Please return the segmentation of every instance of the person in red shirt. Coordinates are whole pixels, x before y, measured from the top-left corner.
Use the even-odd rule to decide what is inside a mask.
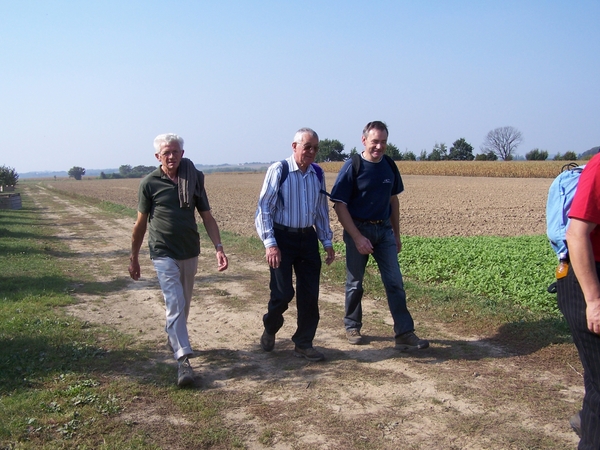
[[[577,416],[571,419],[571,424],[580,435],[579,449],[600,449],[600,226],[600,154],[591,159],[582,172],[569,214],[570,222],[566,235],[570,265],[569,274],[557,282],[558,305],[568,323],[583,366],[585,392],[582,409],[579,414],[580,426],[578,431],[574,420]]]

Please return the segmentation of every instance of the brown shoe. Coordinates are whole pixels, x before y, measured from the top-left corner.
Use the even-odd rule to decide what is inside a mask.
[[[311,347],[305,349],[301,349],[296,346],[294,352],[294,356],[307,359],[307,360],[315,362],[324,360],[325,358],[324,354],[318,351]]]
[[[429,342],[423,339],[419,339],[414,332],[408,332],[396,337],[395,342],[396,342],[395,347],[398,350],[402,351],[406,351],[418,349],[425,349],[429,347]]]
[[[363,338],[360,332],[357,328],[351,328],[346,330],[346,336],[349,343],[353,345],[359,345],[363,343]]]
[[[275,335],[268,334],[265,329],[262,335],[260,341],[261,348],[266,352],[270,352],[274,349],[275,341]]]

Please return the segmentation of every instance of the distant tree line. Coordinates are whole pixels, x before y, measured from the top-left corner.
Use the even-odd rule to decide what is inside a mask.
[[[319,151],[315,158],[315,163],[323,162],[344,161],[358,152],[355,146],[349,153],[344,153],[344,145],[338,140],[323,139],[319,141]],[[416,155],[412,152],[408,151],[404,153],[400,152],[398,148],[393,143],[387,143],[386,154],[396,161],[405,160],[417,160]]]
[[[473,148],[463,137],[454,142],[449,150],[444,142],[440,144],[436,143],[431,153],[428,154],[424,149],[418,158],[413,151],[401,152],[396,145],[390,142],[387,143],[385,154],[395,161],[441,161],[445,160],[468,161],[475,159],[473,152]],[[319,151],[315,158],[315,162],[321,162],[344,161],[357,152],[356,146],[348,153],[344,153],[344,144],[337,140],[324,139],[319,142]],[[485,159],[497,159],[497,157],[490,155],[485,155]]]
[[[422,149],[418,157],[411,151],[401,152],[395,144],[387,142],[386,154],[395,161],[494,161],[500,159],[506,161],[514,160],[516,150],[523,140],[522,133],[516,128],[509,126],[494,129],[488,132],[480,149],[481,153],[473,155],[474,147],[463,138],[458,138],[449,149],[446,144],[436,142],[431,152]],[[319,150],[315,158],[316,163],[325,162],[344,161],[359,152],[356,147],[352,148],[349,153],[344,153],[345,145],[338,140],[334,139],[324,139],[319,142]],[[105,179],[128,178],[141,178],[155,170],[156,166],[140,166],[121,165],[118,173],[105,174],[101,171],[100,178]],[[0,184],[15,184],[18,176],[14,170],[3,166],[0,169]],[[536,148],[525,154],[525,160],[539,161],[548,159],[548,152]],[[570,161],[579,159],[574,151],[568,151],[563,154],[559,153],[552,159]],[[75,166],[69,170],[68,175],[79,181],[85,173],[85,168]],[[257,169],[242,169],[236,167],[206,169],[205,172],[220,171],[236,171],[245,170],[253,171]],[[596,147],[580,156],[587,156],[588,152],[594,154],[600,151],[600,147]],[[3,177],[7,177],[8,182],[3,182]]]
[[[106,174],[102,171],[99,178],[104,179],[111,179],[134,178],[142,178],[155,170],[156,170],[156,166],[148,166],[140,165],[133,167],[130,165],[120,165],[118,173],[114,173]]]
[[[525,159],[535,161],[543,161],[547,159],[549,155],[547,151],[536,148],[525,154]],[[559,153],[554,156],[553,160],[558,161],[562,160],[567,161],[574,161],[578,159],[577,154],[572,151],[567,151],[562,155]]]
[[[386,154],[396,161],[473,161],[494,161],[500,159],[508,162],[516,158],[516,150],[523,140],[522,133],[516,128],[509,126],[494,129],[488,132],[480,149],[480,154],[474,155],[474,147],[463,138],[457,139],[449,149],[446,144],[436,142],[431,152],[422,149],[418,157],[412,151],[401,152],[392,142],[387,143]],[[344,153],[344,144],[337,140],[323,139],[319,144],[320,149],[315,158],[316,162],[344,161],[357,152],[356,146],[348,154]],[[525,155],[525,160],[546,160],[549,152],[538,149],[533,149]],[[578,160],[577,154],[571,150],[565,153],[554,156],[553,160]]]

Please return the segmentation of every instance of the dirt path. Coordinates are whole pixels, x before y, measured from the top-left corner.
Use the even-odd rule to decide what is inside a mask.
[[[566,421],[580,403],[583,391],[578,364],[571,353],[567,361],[555,355],[551,346],[529,354],[517,354],[477,336],[465,336],[458,330],[442,324],[421,323],[416,313],[417,330],[431,341],[431,349],[417,353],[400,353],[393,349],[389,313],[382,299],[365,300],[365,332],[369,337],[368,345],[352,346],[346,342],[342,325],[343,307],[343,287],[322,285],[320,325],[314,344],[328,356],[324,363],[310,363],[293,357],[291,337],[295,327],[295,307],[286,313],[286,323],[278,335],[275,351],[267,355],[258,346],[267,296],[268,272],[265,262],[229,252],[230,270],[218,274],[212,250],[201,255],[189,325],[190,337],[197,354],[193,361],[201,391],[216,391],[240,397],[238,408],[227,410],[225,420],[249,449],[344,448],[478,449],[575,448],[578,440]],[[156,359],[174,364],[165,347],[163,300],[147,252],[140,258],[143,279],[135,283],[126,276],[133,220],[111,218],[94,207],[74,201],[40,185],[27,185],[24,189],[36,199],[36,203],[56,225],[57,235],[66,241],[75,257],[88,268],[96,283],[113,283],[122,287],[103,294],[76,293],[80,302],[69,311],[85,321],[110,325],[147,343],[156,350]],[[126,411],[124,415],[141,423],[151,418],[148,410]],[[194,426],[184,417],[162,417],[166,420]]]

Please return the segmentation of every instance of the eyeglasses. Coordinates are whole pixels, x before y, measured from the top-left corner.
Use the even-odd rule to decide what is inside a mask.
[[[160,158],[161,157],[169,157],[174,156],[172,157],[177,157],[181,155],[181,151],[166,151],[159,153]]]
[[[319,146],[317,145],[308,144],[308,143],[303,144],[296,142],[297,145],[302,145],[303,150],[307,151],[314,150],[314,152],[318,152],[319,150]]]

